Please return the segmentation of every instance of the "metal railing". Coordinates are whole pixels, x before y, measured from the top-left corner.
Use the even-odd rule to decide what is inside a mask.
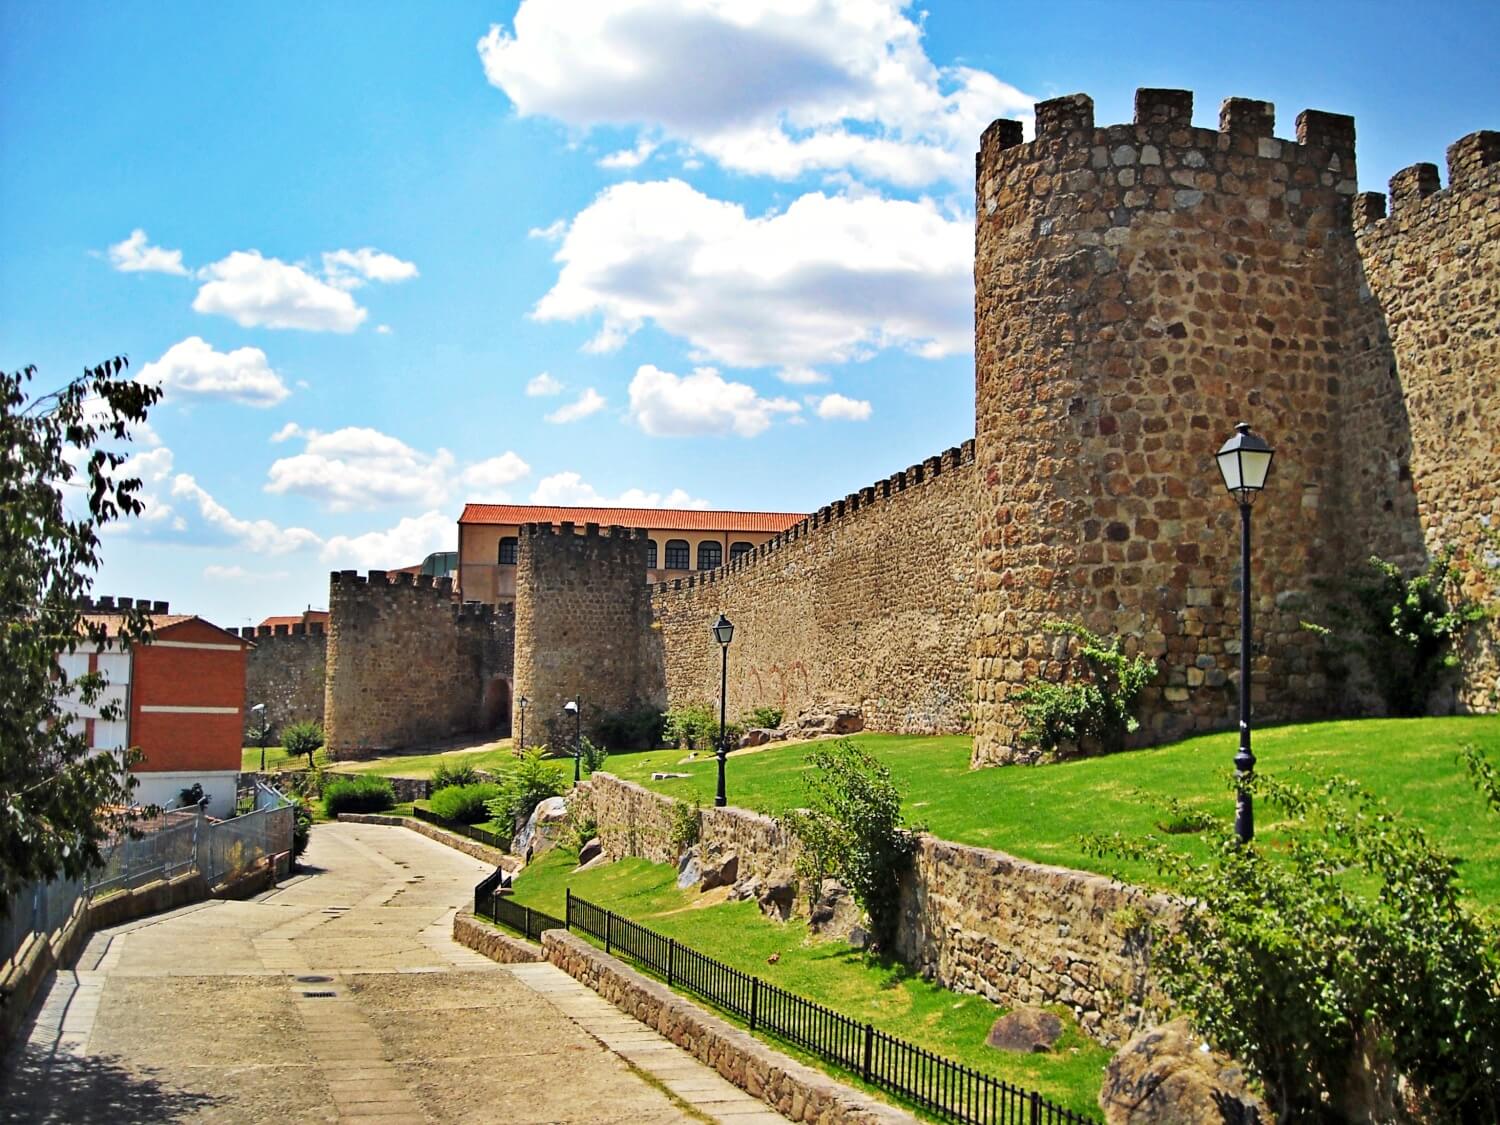
[[[511,838],[480,827],[454,822],[439,816],[430,810],[414,803],[413,815],[418,819],[501,851],[507,851],[511,842]]]
[[[625,954],[665,979],[667,984],[695,994],[746,1021],[750,1030],[768,1033],[832,1063],[926,1111],[968,1125],[1093,1125],[1093,1120],[1030,1092],[882,1031],[711,958],[595,904],[567,892],[567,926],[604,941],[606,952]]]
[[[474,911],[477,916],[484,917],[518,932],[529,940],[536,940],[545,930],[566,928],[566,922],[542,911],[516,903],[509,895],[502,893],[501,886],[505,871],[498,869],[475,887]]]
[[[266,859],[291,850],[296,807],[279,792],[261,785],[256,796],[258,811],[221,822],[210,822],[197,807],[167,811],[155,818],[134,822],[130,829],[119,833],[102,848],[105,862],[85,879],[32,883],[18,890],[0,921],[0,965],[13,960],[35,935],[51,935],[63,927],[76,910],[90,899],[198,871],[214,885]]]

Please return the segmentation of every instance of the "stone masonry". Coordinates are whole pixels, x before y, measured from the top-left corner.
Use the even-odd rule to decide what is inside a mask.
[[[514,646],[514,616],[510,608],[454,601],[450,579],[373,570],[365,577],[353,571],[333,572],[330,582],[330,612],[325,693],[325,739],[331,758],[355,757],[380,750],[404,748],[484,729],[508,734],[510,718],[510,684]]]
[[[240,630],[240,635],[255,644],[247,653],[245,698],[246,712],[246,745],[252,744],[259,731],[260,717],[249,714],[249,707],[264,702],[273,740],[284,727],[293,723],[311,721],[322,725],[324,717],[327,637],[321,622],[299,623],[289,625],[246,627]]]

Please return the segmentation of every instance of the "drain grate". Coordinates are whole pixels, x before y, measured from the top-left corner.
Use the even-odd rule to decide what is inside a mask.
[[[334,978],[324,975],[305,975],[295,977],[296,983],[325,983],[329,982]]]
[[[300,994],[305,998],[334,998],[337,994],[333,991],[304,991]]]

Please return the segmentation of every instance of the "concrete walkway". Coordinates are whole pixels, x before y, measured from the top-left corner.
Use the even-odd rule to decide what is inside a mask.
[[[777,1115],[550,965],[500,966],[451,941],[452,915],[487,869],[472,859],[401,828],[337,823],[316,828],[306,859],[316,868],[252,902],[207,902],[93,935],[75,971],[58,975],[23,1040],[0,1069],[0,1120],[35,1122],[292,1121],[327,1122],[581,1122],[780,1121]]]

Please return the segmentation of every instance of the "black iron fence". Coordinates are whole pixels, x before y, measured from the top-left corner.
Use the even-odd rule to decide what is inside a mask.
[[[416,818],[494,848],[503,852],[508,850],[512,839],[487,829],[448,820],[423,807],[414,803],[412,812]]]
[[[509,896],[501,893],[501,882],[505,873],[499,868],[474,888],[474,913],[511,928],[530,940],[536,940],[544,930],[566,928],[566,922],[539,910],[518,904]]]
[[[719,962],[568,892],[566,925],[603,941],[607,952],[625,954],[663,977],[668,985],[692,992],[746,1021],[751,1031],[764,1031],[837,1065],[923,1109],[967,1125],[1092,1125],[1093,1120],[1051,1102],[1037,1094],[984,1074]],[[562,926],[551,918],[540,929]]]

